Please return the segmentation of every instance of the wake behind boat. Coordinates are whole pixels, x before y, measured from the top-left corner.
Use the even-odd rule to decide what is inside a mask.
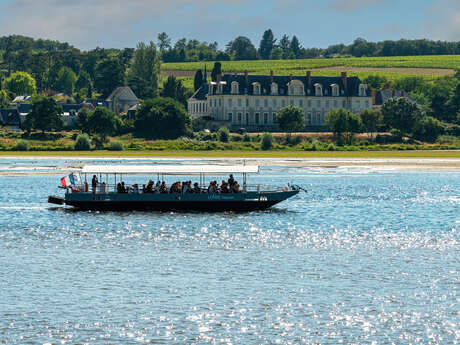
[[[259,173],[259,167],[254,165],[236,165],[230,166],[216,165],[94,165],[84,167],[79,171],[61,179],[61,187],[66,189],[64,198],[51,196],[47,199],[50,203],[73,206],[83,210],[145,210],[160,211],[183,210],[210,211],[243,211],[264,210],[299,193],[300,188],[296,186],[274,187],[247,184],[247,174]],[[132,175],[151,176],[156,176],[156,185],[151,178],[146,185],[140,185],[135,183],[127,187],[122,179]],[[164,176],[199,176],[199,183],[190,181],[176,182],[168,186],[164,181]],[[230,173],[229,179],[218,184],[215,180],[206,185],[206,176],[216,176]],[[243,180],[241,187],[232,175],[240,174]],[[88,175],[91,180],[91,187],[88,182]]]

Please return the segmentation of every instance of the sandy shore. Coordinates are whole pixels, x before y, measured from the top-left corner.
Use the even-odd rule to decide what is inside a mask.
[[[38,173],[51,173],[66,170],[70,168],[85,164],[81,161],[90,160],[102,161],[119,162],[131,162],[142,161],[144,165],[147,162],[158,162],[185,161],[193,163],[212,164],[255,164],[263,166],[317,167],[324,168],[344,168],[348,167],[357,168],[372,168],[378,170],[425,171],[460,171],[460,158],[448,158],[444,157],[436,158],[331,158],[327,157],[315,158],[310,157],[306,158],[234,158],[228,157],[224,158],[202,157],[156,157],[152,156],[140,157],[113,156],[107,157],[75,156],[68,157],[56,156],[16,156],[13,155],[0,157],[0,174],[5,174],[26,171]],[[39,162],[49,160],[66,161],[70,163],[62,165],[58,163],[51,166],[47,164],[42,166]],[[28,163],[33,160],[33,164]]]

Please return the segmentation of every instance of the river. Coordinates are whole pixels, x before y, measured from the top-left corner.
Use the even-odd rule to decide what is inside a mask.
[[[459,248],[460,212],[460,171],[414,172],[353,167],[342,168],[263,166],[259,176],[251,177],[250,182],[284,186],[288,182],[300,185],[308,190],[268,211],[247,213],[210,213],[82,212],[46,204],[47,195],[59,193],[57,184],[69,167],[113,162],[109,159],[66,160],[29,158],[21,160],[0,159],[0,344],[140,344],[144,343],[215,344],[453,344],[460,340],[458,295],[460,264]]]

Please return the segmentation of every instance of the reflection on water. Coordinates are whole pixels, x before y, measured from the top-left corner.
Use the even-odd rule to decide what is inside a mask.
[[[353,171],[279,167],[268,167],[252,182],[282,185],[288,182],[307,187],[309,193],[302,193],[266,212],[236,213],[82,212],[46,204],[47,195],[57,193],[57,176],[0,176],[0,342],[24,344],[29,343],[119,343],[226,343],[333,344],[344,343],[451,344],[459,341],[458,312],[460,201],[460,173],[421,173]],[[54,165],[52,161],[41,160],[35,164]]]

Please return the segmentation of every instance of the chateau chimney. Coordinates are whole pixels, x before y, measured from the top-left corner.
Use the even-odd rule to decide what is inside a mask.
[[[348,91],[347,86],[347,72],[342,72],[341,75],[342,82],[344,87],[345,91]]]
[[[372,94],[372,104],[375,105],[376,105],[376,95],[377,93],[375,89],[373,89],[371,90]]]
[[[270,80],[272,84],[273,82],[273,74],[274,76],[273,71],[272,69],[270,72]]]
[[[306,78],[308,87],[310,88],[311,86],[311,71],[307,71],[306,74]]]

